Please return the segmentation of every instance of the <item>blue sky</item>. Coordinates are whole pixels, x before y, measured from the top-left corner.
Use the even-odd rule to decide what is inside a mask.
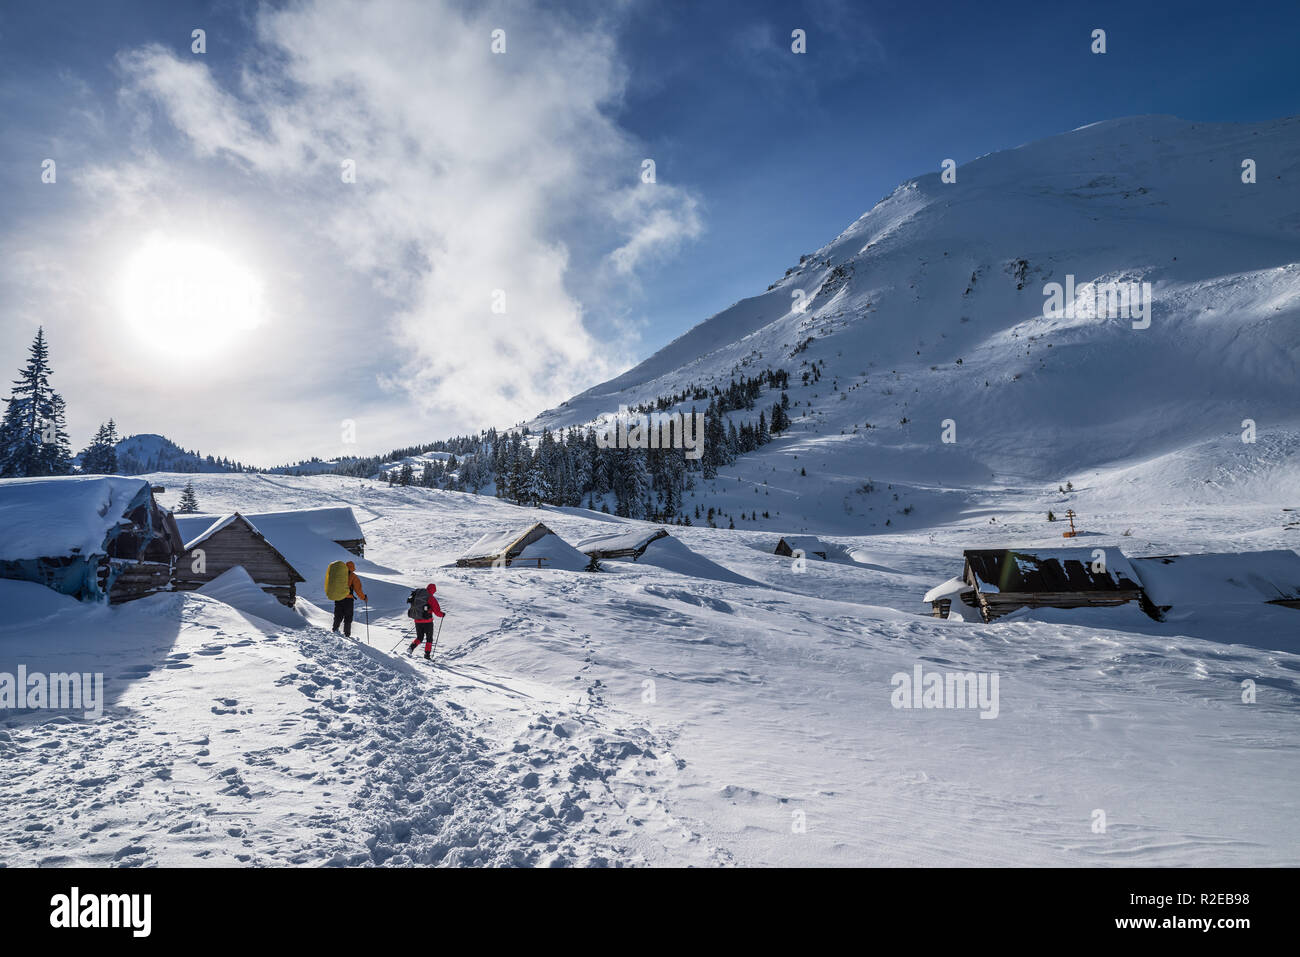
[[[519,420],[625,368],[733,301],[758,292],[909,177],[1099,120],[1146,112],[1210,121],[1258,121],[1297,113],[1300,5],[1260,4],[1243,13],[1221,3],[1117,4],[711,3],[311,3],[48,3],[0,7],[0,116],[4,117],[0,297],[5,326],[0,368],[16,369],[36,323],[45,323],[77,443],[110,414],[128,431],[162,431],[187,446],[267,464],[318,453],[366,452]],[[228,289],[248,278],[260,296],[247,321],[226,324],[192,309],[176,329],[124,321],[123,312],[161,271],[193,270]],[[1089,52],[1092,29],[1107,30],[1107,54]],[[807,54],[790,52],[794,28],[807,30]],[[489,52],[493,28],[506,29],[506,53]],[[657,183],[640,182],[641,160],[655,159]],[[57,161],[57,183],[40,182],[42,160]],[[357,447],[341,447],[342,421],[354,423]],[[194,27],[207,30],[205,54],[190,50]],[[339,182],[344,160],[355,161],[356,183]]]

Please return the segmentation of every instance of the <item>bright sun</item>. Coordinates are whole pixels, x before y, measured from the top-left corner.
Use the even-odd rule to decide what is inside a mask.
[[[225,346],[259,324],[262,317],[262,287],[256,276],[238,261],[215,247],[187,240],[156,236],[149,238],[130,259],[121,278],[121,306],[125,320],[143,338],[158,349],[176,354],[199,355]]]

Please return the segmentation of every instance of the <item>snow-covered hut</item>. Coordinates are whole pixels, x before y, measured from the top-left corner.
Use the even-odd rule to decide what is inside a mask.
[[[1238,553],[1211,553],[1133,558],[1133,567],[1156,613],[1161,616],[1172,608],[1211,605],[1219,606],[1266,603],[1300,609],[1300,555],[1290,550],[1281,549]]]
[[[576,547],[581,552],[595,559],[622,559],[629,558],[634,561],[641,557],[651,543],[670,535],[666,528],[642,528],[598,535],[580,541]]]
[[[232,568],[239,566],[266,592],[288,607],[293,607],[296,601],[296,583],[306,580],[247,517],[235,512],[215,521],[203,532],[186,543],[173,578],[173,585],[178,590],[193,590],[205,585]]]
[[[573,570],[582,570],[590,566],[591,559],[566,542],[540,521],[524,528],[488,533],[482,536],[458,558],[456,564],[462,567],[503,567],[519,564]]]
[[[1126,557],[1117,548],[1070,548],[966,550],[963,579],[971,591],[961,594],[962,599],[978,609],[986,622],[1023,607],[1046,607],[1069,608],[1091,606],[1114,606],[1136,601],[1150,614],[1150,609],[1137,574]]]
[[[182,547],[182,537],[170,512],[157,504],[149,482],[142,479],[113,476],[70,476],[0,480],[0,577],[36,582],[81,600],[122,602],[166,589]]]
[[[777,543],[774,553],[781,556],[792,557],[796,551],[800,551],[805,558],[815,557],[825,561],[828,557],[829,551],[828,546],[815,536],[807,535],[791,535],[782,537]]]
[[[964,597],[974,592],[972,586],[960,577],[955,577],[929,590],[923,597],[923,601],[931,605],[932,617],[947,619],[950,615],[953,598]]]

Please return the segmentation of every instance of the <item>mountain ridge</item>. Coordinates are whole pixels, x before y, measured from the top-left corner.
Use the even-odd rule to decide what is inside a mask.
[[[530,428],[563,428],[694,385],[722,385],[732,375],[780,367],[797,377],[816,366],[825,385],[791,387],[796,424],[789,434],[756,454],[768,462],[785,459],[812,438],[853,438],[871,475],[967,484],[1012,475],[1038,480],[1192,447],[1216,437],[1238,442],[1247,418],[1291,448],[1300,423],[1293,395],[1300,371],[1300,116],[1249,124],[1206,124],[1158,115],[1109,120],[984,156],[957,168],[955,184],[932,172],[907,180],[767,289],[710,317],[627,371],[532,419]],[[1139,330],[1120,317],[1047,318],[1043,290],[1069,276],[1079,281],[1149,283],[1152,291],[1151,327]],[[957,442],[941,447],[941,422],[955,421]],[[1241,161],[1255,160],[1259,182],[1243,183]]]

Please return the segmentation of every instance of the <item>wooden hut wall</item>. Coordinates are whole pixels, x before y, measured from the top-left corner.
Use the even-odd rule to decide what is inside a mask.
[[[349,552],[359,557],[364,557],[364,552],[365,538],[360,539],[344,540],[336,540],[335,543],[339,545]]]
[[[292,608],[296,600],[296,581],[304,580],[269,544],[266,539],[255,534],[246,523],[235,521],[205,539],[195,547],[204,553],[204,571],[200,573],[193,571],[194,549],[180,557],[174,579],[174,586],[180,590],[194,590],[235,566],[242,566],[253,580],[282,603]]]

